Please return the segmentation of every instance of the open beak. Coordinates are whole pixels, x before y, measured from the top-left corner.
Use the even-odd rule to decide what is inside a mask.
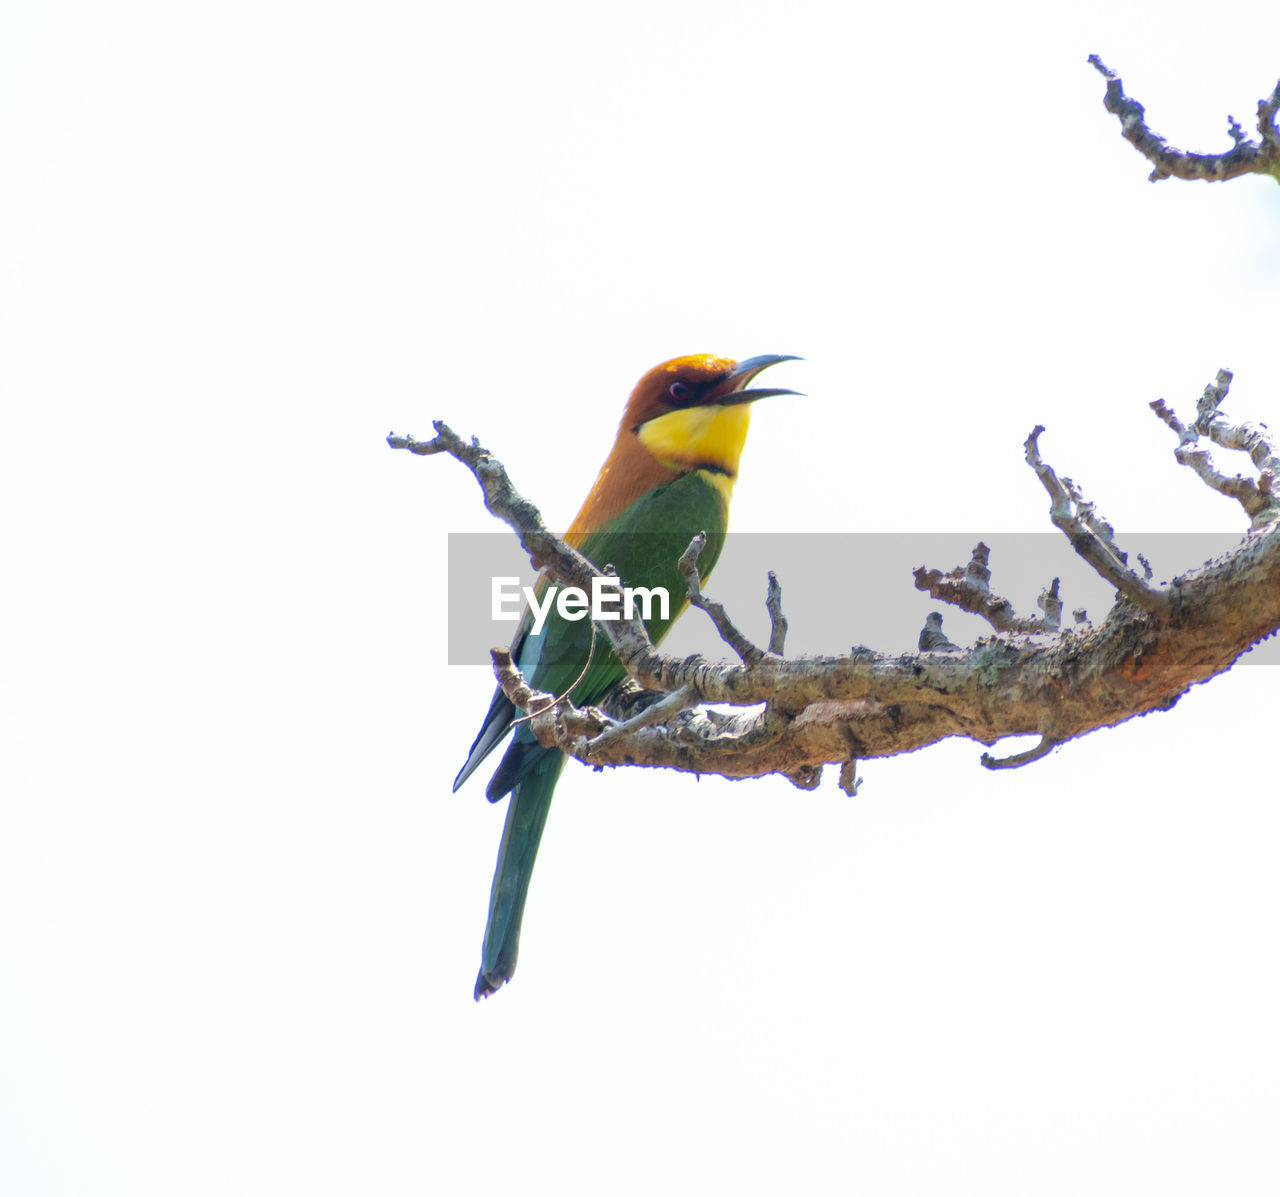
[[[740,361],[732,372],[719,384],[709,402],[722,406],[737,405],[768,397],[783,395],[801,395],[802,393],[782,388],[756,388],[746,389],[751,381],[766,368],[788,360],[804,360],[794,355],[777,355],[765,354]]]

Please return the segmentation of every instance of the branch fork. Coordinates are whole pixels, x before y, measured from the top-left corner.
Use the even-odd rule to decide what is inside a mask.
[[[1183,423],[1161,398],[1149,404],[1155,414],[1179,436],[1175,459],[1195,472],[1209,488],[1236,500],[1250,518],[1252,529],[1263,528],[1280,518],[1280,497],[1275,484],[1280,473],[1280,461],[1267,425],[1247,422],[1234,425],[1220,409],[1233,377],[1231,371],[1222,368],[1197,403],[1197,419],[1189,425]],[[1260,472],[1256,482],[1238,475],[1229,477],[1215,470],[1210,452],[1197,446],[1203,436],[1220,447],[1245,453]]]
[[[1257,108],[1257,142],[1246,136],[1239,122],[1233,117],[1228,117],[1228,133],[1234,143],[1232,149],[1222,153],[1204,154],[1185,151],[1169,145],[1166,139],[1152,131],[1147,123],[1143,105],[1125,94],[1121,78],[1094,54],[1088,60],[1107,80],[1104,106],[1120,120],[1123,136],[1154,165],[1148,179],[1154,183],[1173,176],[1186,180],[1223,181],[1251,173],[1268,174],[1280,181],[1280,134],[1277,130],[1276,118],[1280,103],[1280,81],[1268,97],[1260,101]]]
[[[1117,591],[1136,606],[1159,619],[1167,618],[1171,607],[1170,595],[1149,585],[1145,578],[1129,567],[1127,556],[1114,544],[1114,529],[1098,515],[1093,504],[1085,501],[1080,491],[1069,477],[1060,479],[1053,469],[1041,459],[1037,440],[1045,430],[1042,425],[1036,425],[1024,444],[1025,457],[1051,498],[1050,520],[1067,536],[1076,552],[1105,580],[1115,585]]]
[[[1121,599],[1102,623],[1060,630],[1062,603],[1056,578],[1040,596],[1041,617],[1019,618],[1008,601],[991,592],[989,550],[979,543],[967,565],[949,572],[917,569],[915,584],[941,600],[985,616],[997,634],[963,649],[944,636],[940,612],[930,613],[916,653],[894,654],[858,647],[841,656],[782,657],[786,628],[777,578],[771,574],[766,600],[772,627],[767,651],[747,640],[721,605],[703,596],[696,562],[706,540],[696,536],[680,561],[692,604],[705,610],[738,660],[722,662],[664,656],[655,649],[640,618],[597,623],[630,677],[599,711],[532,690],[505,650],[494,650],[495,676],[540,740],[592,765],[638,765],[739,778],[781,774],[803,789],[817,786],[824,763],[839,763],[845,792],[856,790],[855,761],[907,752],[957,734],[990,746],[1009,735],[1040,735],[1038,747],[1002,760],[984,755],[987,768],[1009,768],[1033,762],[1072,738],[1175,703],[1189,687],[1223,671],[1246,649],[1280,629],[1280,523],[1274,481],[1280,463],[1264,426],[1232,423],[1218,409],[1231,376],[1224,371],[1203,399],[1195,422],[1186,426],[1160,401],[1151,406],[1179,436],[1178,458],[1253,514],[1253,534],[1232,554],[1176,578],[1166,590],[1151,586],[1149,565],[1137,572],[1115,544],[1113,531],[1070,479],[1062,478],[1040,457],[1038,425],[1024,444],[1027,460],[1051,498],[1051,519],[1097,572],[1115,585]],[[527,554],[561,582],[586,588],[601,571],[547,530],[537,509],[516,491],[499,460],[438,422],[430,442],[390,435],[389,445],[420,455],[446,453],[467,465],[480,483],[487,507],[517,533]],[[1204,437],[1221,447],[1247,452],[1261,471],[1257,482],[1224,478],[1203,461],[1196,441]]]

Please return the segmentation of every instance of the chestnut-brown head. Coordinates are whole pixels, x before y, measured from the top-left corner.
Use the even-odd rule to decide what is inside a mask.
[[[779,362],[797,359],[790,355],[762,355],[739,362],[711,355],[691,355],[670,360],[647,372],[632,392],[619,432],[620,441],[629,434],[666,467],[676,473],[703,468],[735,478],[749,423],[750,404],[756,399],[797,393],[783,388],[750,388],[750,383],[761,371]]]
[[[780,362],[797,359],[787,355],[763,355],[739,362],[711,355],[691,355],[670,360],[645,373],[631,394],[613,447],[587,499],[568,532],[571,543],[579,544],[584,535],[605,525],[651,489],[696,470],[705,470],[728,502],[747,433],[751,403],[758,398],[798,393],[780,388],[750,388],[750,383],[763,369]]]

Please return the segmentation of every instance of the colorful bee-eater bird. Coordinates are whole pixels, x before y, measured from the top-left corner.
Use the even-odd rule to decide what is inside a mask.
[[[746,389],[761,370],[794,357],[766,354],[739,362],[708,355],[693,355],[668,361],[644,374],[628,401],[614,445],[592,489],[564,539],[600,568],[612,562],[624,587],[664,587],[671,598],[668,618],[646,618],[649,634],[658,643],[685,605],[686,590],[676,564],[694,536],[705,531],[708,541],[697,564],[706,578],[722,550],[730,499],[748,429],[751,402],[760,398],[797,393],[775,388]],[[511,793],[493,884],[475,997],[489,996],[512,977],[516,964],[521,921],[533,867],[554,790],[566,758],[561,750],[540,746],[525,722],[520,724],[485,792],[491,802]],[[512,657],[535,689],[570,698],[577,705],[599,704],[626,674],[603,638],[594,646],[590,621],[565,621],[554,608],[537,634],[527,612],[513,645]],[[499,687],[469,755],[453,786],[456,791],[507,733],[516,717],[516,709]]]

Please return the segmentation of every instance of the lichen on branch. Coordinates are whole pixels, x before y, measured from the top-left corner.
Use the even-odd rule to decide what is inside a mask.
[[[1088,60],[1106,79],[1105,107],[1120,120],[1123,134],[1154,166],[1149,178],[1154,183],[1173,176],[1184,180],[1225,181],[1246,174],[1269,174],[1280,183],[1280,134],[1277,130],[1277,111],[1280,107],[1280,81],[1270,95],[1257,103],[1257,140],[1248,137],[1235,117],[1228,117],[1228,132],[1234,143],[1231,150],[1207,154],[1185,151],[1172,146],[1147,124],[1144,106],[1125,94],[1121,77],[1094,54]]]
[[[1189,688],[1226,670],[1248,648],[1280,628],[1280,513],[1273,485],[1278,463],[1264,426],[1231,423],[1217,410],[1231,377],[1224,371],[1202,400],[1196,421],[1185,425],[1159,400],[1156,413],[1179,434],[1178,454],[1211,487],[1234,497],[1251,517],[1251,530],[1234,552],[1155,588],[1115,545],[1112,531],[1069,479],[1061,478],[1040,456],[1038,426],[1025,442],[1027,460],[1051,497],[1051,517],[1081,557],[1117,588],[1116,602],[1102,623],[1061,629],[1057,578],[1040,595],[1041,617],[1021,617],[990,588],[989,551],[981,544],[964,570],[916,570],[916,585],[941,600],[987,617],[996,633],[964,648],[945,638],[937,612],[925,624],[918,652],[890,653],[856,646],[843,656],[782,657],[785,622],[775,578],[766,597],[772,628],[768,652],[745,640],[722,605],[702,595],[695,537],[681,567],[695,604],[707,612],[740,659],[715,663],[697,655],[681,658],[658,653],[639,618],[597,623],[631,680],[600,709],[578,709],[565,699],[532,691],[504,649],[493,651],[495,675],[538,739],[594,766],[640,765],[737,778],[781,774],[803,789],[815,786],[825,763],[839,764],[845,789],[856,788],[852,761],[905,753],[954,735],[991,745],[1007,736],[1039,735],[1039,747],[1001,759],[984,754],[982,763],[993,769],[1029,764],[1071,739],[1151,711],[1169,709]],[[388,436],[390,446],[423,455],[445,453],[464,463],[477,478],[489,509],[515,531],[533,563],[567,584],[589,587],[597,568],[547,530],[536,507],[516,491],[501,461],[437,422],[435,439]],[[1260,471],[1257,482],[1225,479],[1194,445],[1199,437],[1247,454]],[[636,687],[661,694],[645,700]],[[727,713],[708,704],[742,708]]]

